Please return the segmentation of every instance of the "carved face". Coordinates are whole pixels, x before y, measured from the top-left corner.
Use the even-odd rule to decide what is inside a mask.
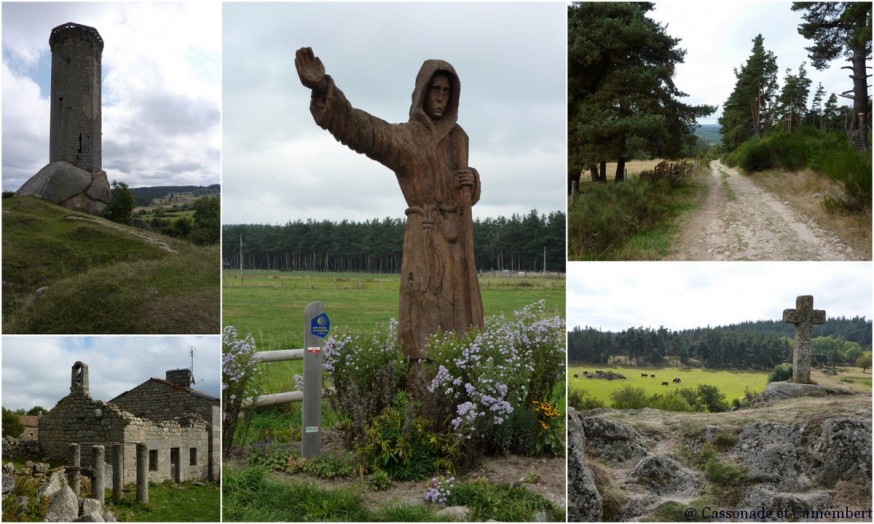
[[[436,73],[432,78],[429,84],[424,104],[424,109],[427,115],[435,121],[440,119],[443,115],[449,102],[451,93],[450,80],[447,75],[440,73]]]

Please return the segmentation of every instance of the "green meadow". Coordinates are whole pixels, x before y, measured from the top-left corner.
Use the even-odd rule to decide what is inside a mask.
[[[611,402],[610,394],[627,386],[631,386],[644,389],[648,396],[682,388],[696,389],[698,385],[707,384],[715,386],[725,395],[728,402],[736,398],[744,398],[745,389],[757,394],[765,389],[768,373],[763,371],[712,369],[683,369],[675,367],[647,368],[588,364],[584,365],[574,364],[568,367],[568,391],[584,390],[596,398],[602,400],[609,406]],[[583,374],[583,370],[593,373],[597,370],[610,371],[624,375],[627,380],[586,379]],[[673,378],[680,378],[681,382],[677,384],[673,383]],[[668,382],[669,386],[664,386],[661,382]],[[645,373],[646,379],[640,376]],[[655,379],[648,376],[655,375]]]
[[[391,274],[260,271],[244,271],[241,279],[239,270],[225,270],[223,281],[223,324],[234,326],[241,335],[252,333],[259,350],[300,348],[303,344],[303,312],[307,304],[321,300],[331,323],[330,334],[351,330],[371,330],[398,316],[399,275]],[[565,317],[565,278],[535,275],[522,277],[501,275],[480,277],[485,316],[508,315],[540,300],[544,300],[547,312]],[[300,361],[267,363],[267,393],[296,390],[291,374],[300,372]]]

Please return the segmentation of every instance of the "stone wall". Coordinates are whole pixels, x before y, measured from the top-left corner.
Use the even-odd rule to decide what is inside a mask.
[[[41,448],[48,460],[68,464],[70,456],[69,443],[80,443],[82,447],[82,457],[83,467],[90,459],[85,450],[90,450],[90,444],[116,442],[122,441],[125,429],[135,417],[101,401],[95,401],[81,391],[75,391],[59,401],[57,405],[47,414],[40,417],[38,434]],[[111,461],[111,454],[107,449],[107,460]]]
[[[50,162],[64,161],[88,172],[95,173],[102,170],[101,66],[103,41],[96,29],[68,22],[53,29],[49,41],[52,53],[51,83]]]
[[[150,481],[171,480],[181,482],[188,480],[209,478],[210,466],[209,448],[210,432],[207,423],[198,416],[194,415],[156,424],[152,424],[142,420],[132,422],[125,432],[125,442],[146,442],[149,453],[148,477]],[[125,444],[124,477],[126,483],[136,481],[136,459],[135,446]],[[156,463],[151,462],[153,458],[158,459]]]

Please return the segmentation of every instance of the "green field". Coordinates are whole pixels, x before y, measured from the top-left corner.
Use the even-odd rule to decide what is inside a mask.
[[[607,365],[588,364],[584,365],[575,364],[568,367],[568,391],[584,390],[596,398],[602,400],[609,406],[611,402],[610,394],[626,386],[643,388],[649,396],[681,388],[695,388],[702,383],[715,386],[725,395],[728,402],[736,398],[744,398],[745,388],[754,393],[759,393],[765,389],[768,373],[763,371],[735,370],[685,369],[673,367],[655,368],[643,368]],[[583,370],[593,373],[598,370],[624,374],[627,380],[586,379],[583,375]],[[673,378],[681,378],[681,384],[673,384]],[[640,376],[644,373],[655,376],[655,378]],[[661,382],[668,382],[670,386],[664,386]],[[580,378],[573,378],[576,374]]]
[[[389,274],[255,271],[245,271],[241,282],[239,271],[225,270],[223,282],[223,324],[235,326],[240,333],[252,333],[260,349],[298,348],[303,344],[303,311],[308,303],[322,301],[331,323],[331,331],[369,329],[398,316],[399,274]],[[565,317],[565,282],[563,278],[533,277],[489,277],[480,279],[480,283],[486,317],[511,313],[540,300],[545,300],[546,311]]]

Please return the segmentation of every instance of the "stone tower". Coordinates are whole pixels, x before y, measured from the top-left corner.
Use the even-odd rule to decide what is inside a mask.
[[[78,394],[86,396],[90,396],[89,388],[88,365],[80,361],[76,361],[72,367],[71,372],[71,381],[70,394]]]
[[[101,60],[104,42],[95,28],[73,23],[67,23],[54,28],[49,39],[52,56],[51,84],[50,153],[50,162],[64,161],[88,172],[97,172],[102,169],[101,142]]]
[[[72,209],[93,214],[100,214],[110,202],[111,192],[106,174],[102,169],[101,61],[104,43],[96,28],[70,22],[56,27],[51,32],[49,42],[52,54],[50,136],[49,163],[17,190],[16,195],[34,195]]]

